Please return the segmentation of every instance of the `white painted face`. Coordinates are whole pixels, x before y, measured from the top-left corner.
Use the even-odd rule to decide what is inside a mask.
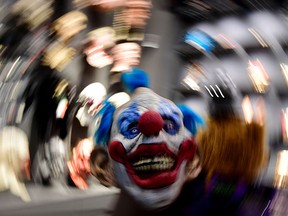
[[[185,168],[188,160],[192,160],[196,150],[196,146],[190,132],[184,127],[182,111],[172,102],[161,97],[149,89],[137,89],[135,94],[128,103],[118,108],[114,114],[114,121],[112,125],[111,136],[109,146],[109,152],[113,160],[116,178],[121,188],[127,191],[138,202],[143,206],[150,209],[160,208],[170,204],[178,196],[185,179]]]

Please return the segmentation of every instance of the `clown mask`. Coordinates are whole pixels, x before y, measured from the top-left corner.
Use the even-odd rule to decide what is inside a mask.
[[[148,209],[157,209],[168,205],[174,201],[179,194],[186,177],[186,166],[188,162],[193,160],[196,150],[196,145],[194,141],[193,135],[196,129],[196,122],[200,123],[200,118],[188,108],[184,106],[176,106],[173,102],[158,95],[150,89],[146,87],[137,87],[133,93],[130,100],[114,110],[110,130],[110,137],[108,142],[108,149],[113,162],[115,174],[118,185],[135,199],[139,204]],[[96,135],[96,142],[102,142],[104,137],[100,135],[103,128],[107,123],[107,118],[104,123],[102,119]],[[135,71],[140,74],[143,72]]]

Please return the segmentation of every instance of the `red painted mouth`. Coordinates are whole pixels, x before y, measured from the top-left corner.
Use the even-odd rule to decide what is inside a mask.
[[[139,186],[146,189],[153,189],[160,188],[168,186],[172,184],[176,181],[178,171],[181,164],[184,160],[192,160],[194,155],[196,151],[196,145],[193,139],[187,139],[182,142],[179,149],[178,155],[176,155],[168,149],[166,143],[142,144],[136,149],[137,150],[128,156],[121,142],[116,141],[109,143],[109,152],[112,158],[116,161],[123,164],[126,168],[127,172],[135,183]]]

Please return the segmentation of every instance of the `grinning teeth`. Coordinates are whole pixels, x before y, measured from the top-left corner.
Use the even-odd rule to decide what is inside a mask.
[[[152,159],[143,159],[138,161],[134,163],[133,162],[133,166],[136,166],[147,163],[151,163],[152,161]]]
[[[163,165],[156,164],[150,165],[146,165],[135,167],[133,168],[138,171],[143,171],[158,170],[168,170],[172,168],[173,166],[173,164],[171,163],[167,164],[161,164]]]
[[[154,159],[150,158],[142,159],[134,163],[133,164],[134,169],[137,171],[149,171],[158,170],[156,171],[163,170],[167,170],[171,169],[174,165],[175,160],[170,157],[166,156],[157,156],[153,158]]]

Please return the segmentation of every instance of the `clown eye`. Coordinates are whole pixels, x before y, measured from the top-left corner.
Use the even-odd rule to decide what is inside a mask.
[[[166,132],[172,135],[175,135],[177,133],[178,129],[177,125],[172,120],[166,119],[165,118],[163,127]]]
[[[131,129],[130,132],[130,133],[134,134],[138,133],[138,129],[135,127]]]
[[[137,122],[132,122],[134,123],[130,123],[127,128],[127,130],[122,131],[122,134],[129,139],[133,139],[135,137],[139,134],[139,131]]]

